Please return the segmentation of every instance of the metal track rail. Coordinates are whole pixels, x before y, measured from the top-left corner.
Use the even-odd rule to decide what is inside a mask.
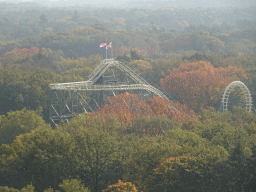
[[[162,92],[155,88],[150,85],[143,84],[139,84],[125,85],[124,84],[120,85],[95,85],[79,84],[81,85],[73,84],[69,84],[71,85],[66,85],[60,86],[60,85],[56,88],[55,89],[59,90],[63,90],[72,91],[70,90],[77,91],[99,91],[103,90],[105,91],[112,90],[110,91],[119,90],[137,90],[141,89],[142,90],[146,90],[151,92],[155,94],[160,97],[162,97],[166,99],[168,99]]]
[[[162,97],[168,100],[168,97],[159,90],[151,85],[146,81],[138,75],[131,69],[127,66],[120,62],[112,59],[104,59],[100,63],[89,76],[89,80],[85,81],[78,82],[60,83],[54,83],[49,85],[50,89],[51,89],[53,94],[51,98],[50,117],[55,126],[63,120],[68,122],[73,116],[73,112],[80,113],[86,111],[85,107],[89,107],[91,111],[95,112],[88,104],[86,100],[84,99],[80,93],[84,92],[99,91],[102,98],[103,99],[102,91],[112,91],[114,96],[115,95],[114,91],[139,90],[144,90],[157,96]],[[95,84],[100,77],[103,76],[106,71],[112,67],[117,68],[128,77],[133,81],[121,82],[115,82],[115,84]],[[178,109],[173,106],[167,106],[172,110],[176,110],[181,113]],[[70,95],[64,95],[67,91]],[[95,99],[94,100],[97,106],[99,106]]]
[[[88,81],[77,82],[63,83],[57,83],[51,84],[49,85],[51,89],[58,89],[59,86],[63,88],[63,86],[78,85],[91,85],[95,83],[110,67],[116,67],[122,71],[130,75],[130,78],[134,80],[137,83],[150,85],[145,80],[138,75],[131,69],[127,66],[118,61],[116,61],[112,59],[107,60],[105,59],[100,63],[90,75]]]

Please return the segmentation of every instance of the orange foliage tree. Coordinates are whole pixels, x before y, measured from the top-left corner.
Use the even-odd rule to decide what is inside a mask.
[[[133,122],[136,117],[140,117],[145,116],[149,117],[152,116],[157,116],[161,115],[165,117],[170,119],[174,118],[180,122],[188,121],[192,117],[194,113],[192,110],[188,110],[186,106],[160,97],[155,97],[151,98],[147,101],[141,99],[136,95],[127,92],[104,100],[105,105],[97,109],[97,113],[104,113],[115,114],[119,119],[120,123],[125,123],[129,122],[129,123]]]
[[[13,63],[15,63],[21,60],[23,60],[29,57],[35,56],[34,55],[39,53],[39,48],[35,47],[30,48],[32,49],[25,49],[27,48],[19,49],[13,49],[12,51],[8,52],[5,53],[2,58],[2,62],[6,64]],[[43,52],[42,54],[44,54]]]
[[[194,114],[194,111],[192,110],[188,110],[187,106],[185,105],[181,105],[180,103],[165,99],[161,97],[155,97],[148,99],[147,103],[155,116],[161,115],[167,118],[171,119],[173,118],[180,122],[189,121]]]
[[[109,98],[104,100],[105,105],[97,110],[98,113],[111,113],[115,114],[119,117],[119,121],[122,123],[132,122],[135,118],[135,117],[146,116],[150,115],[150,108],[145,102],[145,101],[139,99],[137,95],[126,92],[126,93],[121,94],[113,97],[109,97]]]
[[[183,20],[181,21],[177,21],[178,24],[184,26],[189,26],[189,23],[187,21]]]
[[[5,53],[1,59],[0,57],[0,63],[1,63],[5,66],[9,66],[15,64],[15,65],[19,65],[20,68],[24,70],[34,70],[39,67],[42,68],[50,68],[52,67],[52,63],[51,58],[55,57],[57,59],[62,58],[60,57],[64,56],[63,52],[61,50],[57,51],[53,51],[50,49],[41,48],[41,49],[36,47],[32,47],[29,49],[24,48],[22,49],[13,49],[12,51],[8,52]]]
[[[216,104],[220,100],[224,90],[228,84],[235,80],[243,80],[247,78],[244,73],[242,69],[236,67],[230,66],[226,68],[214,68],[209,62],[199,61],[181,65],[173,70],[169,75],[159,81],[163,89],[164,90],[170,92],[175,95],[179,97],[185,105],[186,104],[191,110],[198,111],[202,108],[204,108],[208,105]]]
[[[120,180],[117,181],[119,182],[113,185],[107,186],[109,187],[101,192],[119,192],[123,191],[128,192],[138,192],[138,191],[135,186],[135,185],[129,182],[123,182]]]
[[[122,46],[124,47],[117,48],[113,48],[113,56],[116,56],[120,55],[129,54],[131,48],[126,46]],[[110,52],[109,53],[110,55]]]

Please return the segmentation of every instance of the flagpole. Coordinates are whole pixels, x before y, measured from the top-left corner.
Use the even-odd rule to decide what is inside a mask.
[[[106,41],[106,60],[107,58],[107,39]]]
[[[111,38],[111,50],[112,60],[113,58],[113,49],[112,51],[113,47],[112,40]]]

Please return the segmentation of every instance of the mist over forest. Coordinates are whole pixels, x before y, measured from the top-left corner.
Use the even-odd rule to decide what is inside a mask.
[[[226,191],[239,192],[254,192],[256,188],[256,2],[252,0],[137,0],[110,1],[104,0],[41,1],[37,0],[25,1],[0,1],[0,191],[54,192],[111,192],[122,191],[167,192],[171,191],[220,192]]]
[[[45,6],[91,6],[101,8],[106,7],[111,8],[119,8],[123,7],[130,8],[162,8],[168,6],[172,6],[192,8],[203,7],[242,7],[255,6],[255,4],[254,0],[217,0],[213,1],[207,0],[142,0],[138,1],[134,0],[121,0],[117,1],[99,0],[89,0],[85,1],[77,0],[46,0],[44,1],[40,0],[10,0],[6,1],[2,1],[5,2],[18,4],[21,3],[36,3]]]

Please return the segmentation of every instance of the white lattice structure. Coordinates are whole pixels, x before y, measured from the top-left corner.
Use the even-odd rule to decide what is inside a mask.
[[[246,110],[250,112],[252,111],[252,100],[250,92],[246,85],[240,81],[235,81],[231,83],[230,83],[225,90],[223,95],[222,99],[221,103],[222,101],[223,111],[224,111],[228,109],[228,99],[231,92],[235,87],[239,87],[243,92],[244,96],[245,94],[246,104]]]
[[[51,92],[50,119],[56,126],[55,121],[60,122],[61,120],[68,121],[72,118],[74,112],[80,114],[82,111],[87,112],[86,108],[90,108],[90,111],[93,111],[86,100],[88,93],[97,92],[99,93],[100,100],[103,101],[103,92],[109,92],[115,95],[114,91],[144,91],[150,95],[154,95],[168,99],[162,92],[148,83],[131,69],[119,61],[112,59],[104,59],[94,70],[90,75],[88,80],[80,82],[58,83],[54,83],[49,85]],[[96,102],[97,98],[92,98],[95,102],[98,108],[102,103]],[[106,73],[113,73],[113,76],[106,76],[105,77]],[[175,109],[179,112],[180,111],[173,106],[169,106],[170,109]]]

